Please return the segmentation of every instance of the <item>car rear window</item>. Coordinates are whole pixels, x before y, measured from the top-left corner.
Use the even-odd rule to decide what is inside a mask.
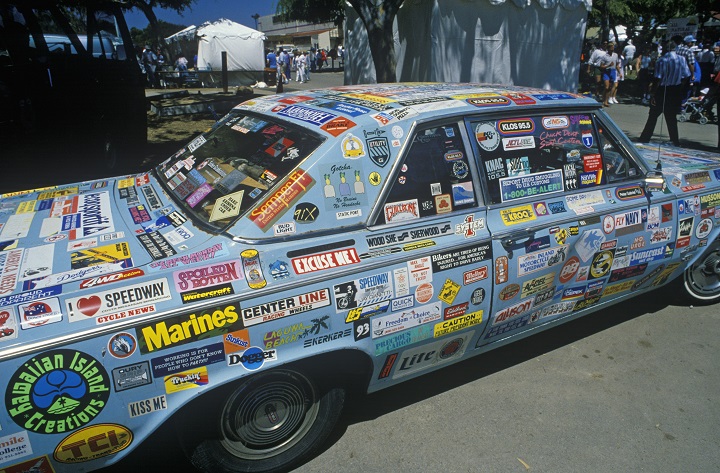
[[[259,201],[261,197],[285,179],[298,164],[315,151],[323,140],[302,129],[263,117],[248,115],[240,111],[233,111],[210,131],[196,138],[179,152],[156,168],[157,176],[167,187],[177,203],[191,216],[215,229],[225,228]]]

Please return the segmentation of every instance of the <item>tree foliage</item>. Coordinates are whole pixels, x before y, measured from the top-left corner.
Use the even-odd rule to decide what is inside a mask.
[[[299,20],[315,23],[334,22],[337,26],[341,25],[345,17],[344,8],[345,0],[278,0],[276,11],[279,18],[284,22]]]
[[[700,24],[706,22],[711,16],[713,10],[717,10],[717,0],[595,0],[588,18],[588,26],[601,27],[601,39],[608,39],[609,33],[615,26],[622,25],[626,27],[630,37],[632,31],[638,31],[642,40],[649,41],[657,36],[658,27],[665,24],[671,19],[698,15]]]
[[[190,9],[196,0],[117,0],[125,10],[137,9],[143,12],[148,20],[149,34],[150,39],[140,43],[134,43],[137,45],[144,43],[150,43],[159,45],[163,45],[163,38],[177,31],[175,30],[164,36],[160,26],[160,22],[157,18],[154,11],[156,8],[173,10],[181,15],[185,10]],[[134,27],[133,30],[138,30]]]
[[[141,47],[148,44],[162,44],[157,42],[157,38],[153,33],[149,25],[143,29],[132,27],[130,31],[134,46]],[[158,20],[156,29],[161,38],[165,38],[187,27],[185,25],[180,25],[163,21],[164,20]]]

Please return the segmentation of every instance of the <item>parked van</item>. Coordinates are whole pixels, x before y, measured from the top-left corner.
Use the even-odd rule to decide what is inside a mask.
[[[76,157],[74,169],[108,168],[119,171],[139,155],[138,150],[147,141],[147,113],[145,97],[145,79],[140,70],[129,31],[119,4],[109,0],[91,1],[79,17],[43,0],[0,0],[0,138],[4,146],[19,148],[50,142],[57,153],[70,152]],[[10,181],[13,175],[29,175],[40,163],[16,162],[5,176]],[[75,25],[78,18],[91,19],[85,24]]]
[[[103,57],[107,59],[124,59],[119,58],[114,42],[115,37],[105,34],[102,34],[92,37],[92,50],[88,50],[88,44],[87,35],[76,35],[82,45],[85,51],[91,52],[93,58],[98,58]],[[55,54],[59,53],[70,54],[78,54],[76,47],[72,42],[69,36],[56,34],[43,34],[49,52]],[[34,39],[30,37],[30,47],[35,48]]]

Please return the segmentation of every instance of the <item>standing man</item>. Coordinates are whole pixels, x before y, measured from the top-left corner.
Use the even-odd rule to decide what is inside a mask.
[[[628,73],[631,72],[635,54],[636,52],[636,48],[631,39],[627,39],[627,43],[622,52],[622,56],[624,56],[623,66],[626,70],[624,72]]]
[[[143,51],[142,56],[142,60],[144,68],[145,68],[148,85],[152,88],[157,88],[156,68],[158,60],[157,56],[152,49],[150,45],[146,45]]]
[[[608,43],[603,41],[602,46],[596,47],[592,52],[589,60],[587,74],[595,77],[596,87],[596,100],[601,100],[600,97],[604,97],[604,88],[602,80],[603,71],[600,67],[600,61],[606,54],[605,47]]]
[[[657,62],[655,70],[655,77],[650,87],[652,95],[648,118],[639,139],[640,143],[647,143],[652,136],[659,116],[663,114],[667,123],[668,133],[673,145],[680,146],[677,122],[677,118],[684,92],[683,81],[690,77],[690,71],[686,60],[675,53],[676,45],[673,41],[669,41],[666,48],[666,52]]]
[[[691,48],[696,39],[691,35],[685,36],[684,39],[679,35],[675,35],[670,39],[677,45],[676,54],[681,57],[685,58],[690,72],[690,76],[688,80],[684,82],[685,90],[683,100],[687,99],[689,91],[693,88],[694,84],[695,70],[695,64],[696,60],[695,55]]]

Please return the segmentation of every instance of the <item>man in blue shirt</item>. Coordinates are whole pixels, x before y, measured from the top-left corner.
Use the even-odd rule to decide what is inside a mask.
[[[269,51],[266,57],[266,67],[270,68],[271,69],[277,69],[277,58],[273,50],[269,50]]]
[[[639,141],[646,144],[652,136],[659,116],[663,114],[667,123],[668,134],[673,145],[680,146],[677,122],[677,114],[680,108],[685,88],[684,84],[690,76],[690,71],[686,61],[683,57],[677,55],[675,51],[676,45],[673,41],[669,41],[665,49],[666,53],[657,62],[655,70],[655,76],[651,85],[651,91],[652,95],[648,118],[644,128],[640,136]]]

